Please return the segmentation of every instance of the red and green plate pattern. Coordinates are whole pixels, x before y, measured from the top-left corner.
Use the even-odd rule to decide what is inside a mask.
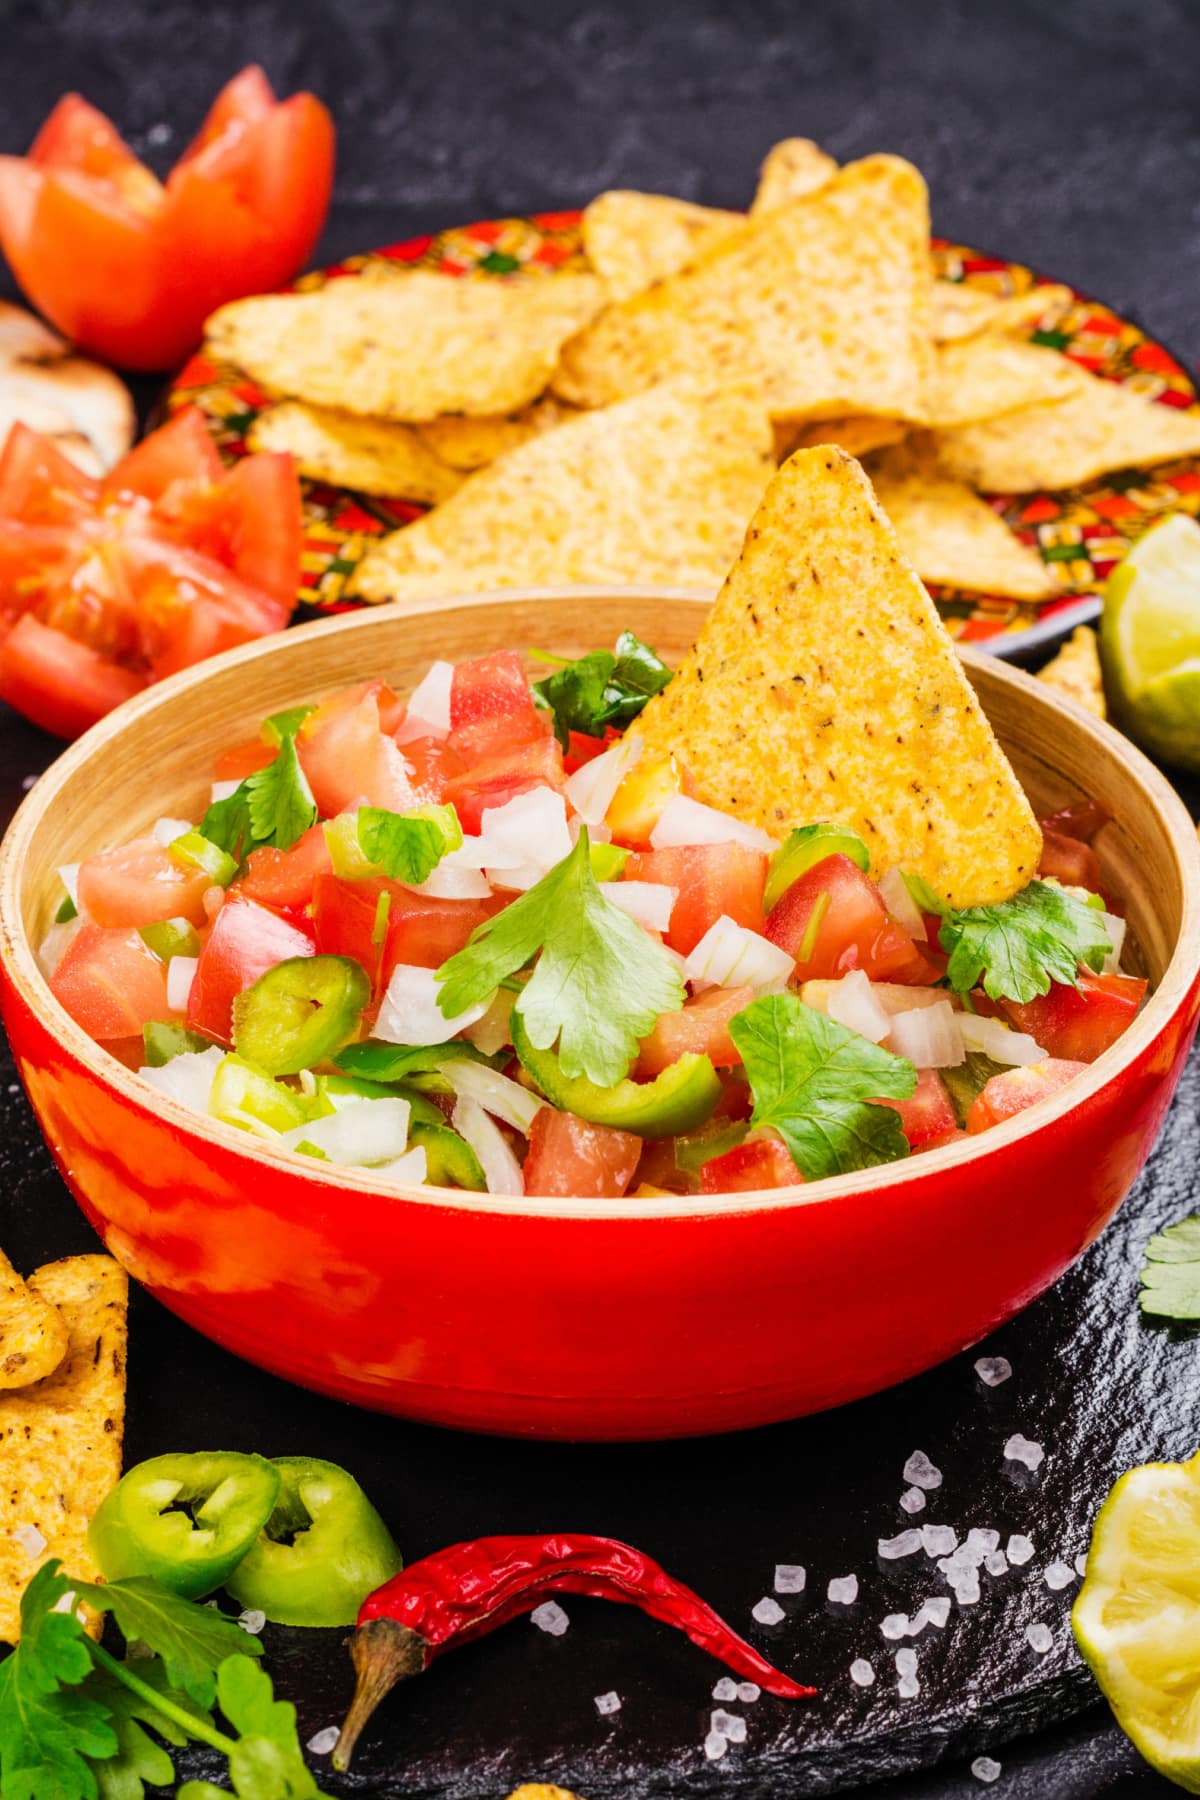
[[[1060,597],[1036,604],[944,587],[930,589],[952,635],[1008,656],[1056,638],[1097,612],[1104,579],[1134,541],[1157,519],[1175,510],[1200,513],[1200,456],[1148,468],[1131,467],[1075,489],[987,498],[1015,535],[1055,566],[1063,585]],[[302,278],[296,286],[305,291],[354,275],[371,262],[399,263],[463,277],[487,279],[520,271],[552,277],[558,270],[585,268],[578,211],[474,223],[373,251]],[[1099,376],[1121,382],[1161,405],[1187,409],[1196,402],[1196,388],[1176,358],[1136,326],[1103,305],[1068,289],[1069,300],[1057,299],[1027,331],[1032,341],[1053,346]],[[305,541],[300,597],[303,617],[361,605],[345,597],[345,584],[372,540],[415,519],[425,508],[401,498],[382,499],[315,482],[304,481]],[[168,401],[171,410],[190,402],[202,409],[221,448],[232,457],[244,452],[247,430],[269,398],[237,368],[216,363],[202,351],[193,356],[173,385]],[[1000,295],[1021,294],[1043,279],[1027,267],[936,239],[932,249],[937,275]]]

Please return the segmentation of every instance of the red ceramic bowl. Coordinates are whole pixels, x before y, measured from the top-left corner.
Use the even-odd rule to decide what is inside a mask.
[[[0,852],[0,935],[4,1014],[24,1083],[63,1176],[114,1256],[181,1318],[238,1354],[304,1386],[413,1418],[488,1432],[599,1439],[662,1437],[754,1426],[833,1406],[907,1378],[969,1345],[1036,1298],[1102,1230],[1143,1165],[1175,1088],[1200,1008],[1200,845],[1172,788],[1125,740],[1028,677],[984,658],[967,657],[968,671],[1039,812],[1089,793],[1115,815],[1096,843],[1108,883],[1127,903],[1135,953],[1155,988],[1128,1034],[1061,1094],[983,1136],[888,1167],[760,1195],[607,1202],[496,1198],[445,1190],[373,1190],[369,1177],[267,1152],[242,1133],[199,1118],[151,1090],[83,1034],[51,997],[32,952],[60,896],[55,867],[141,830],[161,814],[196,816],[206,800],[213,753],[254,730],[262,715],[370,674],[385,674],[404,691],[436,655],[456,659],[511,645],[539,645],[576,655],[631,627],[673,659],[693,638],[705,602],[679,594],[577,590],[480,598],[406,613],[391,606],[299,630],[223,657],[147,691],[67,751],[26,799]]]

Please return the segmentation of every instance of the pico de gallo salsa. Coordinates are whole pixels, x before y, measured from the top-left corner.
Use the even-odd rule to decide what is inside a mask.
[[[1148,984],[1120,967],[1125,928],[1090,843],[1106,816],[1087,802],[1043,822],[1044,853],[1036,878],[1010,901],[957,911],[903,867],[872,879],[864,843],[836,822],[809,822],[780,841],[697,800],[681,756],[644,756],[636,719],[671,673],[651,649],[626,632],[614,648],[571,662],[532,653],[551,672],[532,682],[515,650],[431,667],[406,703],[380,678],[267,718],[256,737],[222,752],[202,819],[161,818],[148,833],[60,871],[68,894],[40,950],[50,988],[77,1022],[163,1093],[282,1150],[358,1169],[381,1181],[576,1198],[724,1193],[784,1187],[926,1151],[988,1129],[1059,1089],[1114,1043],[1136,1015]]]

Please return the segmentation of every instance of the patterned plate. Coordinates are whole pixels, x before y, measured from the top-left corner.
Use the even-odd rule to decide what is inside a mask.
[[[931,589],[952,635],[1009,658],[1049,644],[1099,612],[1099,592],[1109,571],[1141,533],[1164,513],[1180,509],[1200,514],[1200,456],[1150,468],[1130,468],[1074,490],[988,498],[1016,536],[1059,567],[1063,596],[1041,605],[937,586]],[[521,271],[551,276],[559,270],[585,268],[577,211],[472,224],[390,246],[302,278],[297,286],[305,291],[355,274],[369,263],[383,261],[479,279]],[[1071,298],[1050,306],[1028,333],[1032,341],[1059,349],[1089,370],[1135,389],[1158,403],[1184,409],[1196,400],[1196,388],[1176,359],[1135,325],[1069,289]],[[418,517],[425,508],[400,498],[383,500],[307,480],[303,483],[306,531],[300,598],[306,615],[349,609],[362,603],[343,598],[344,587],[370,540]],[[242,372],[198,353],[185,366],[167,398],[171,410],[190,402],[201,407],[222,449],[234,456],[245,451],[246,432],[267,398]],[[1042,279],[1026,267],[936,239],[933,246],[937,275],[1001,295],[1022,293]]]

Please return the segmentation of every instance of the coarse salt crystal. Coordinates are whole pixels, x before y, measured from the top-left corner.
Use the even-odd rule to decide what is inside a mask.
[[[950,1598],[943,1596],[937,1596],[922,1603],[910,1629],[910,1635],[915,1635],[923,1624],[928,1623],[939,1629],[944,1629],[950,1617],[951,1605]]]
[[[745,1719],[739,1715],[734,1715],[720,1708],[713,1710],[710,1716],[710,1726],[712,1733],[722,1735],[728,1742],[737,1743],[745,1741],[747,1728]]]
[[[1004,1459],[1021,1463],[1033,1472],[1043,1463],[1045,1453],[1043,1448],[1039,1443],[1027,1439],[1020,1432],[1012,1435],[1004,1446]]]
[[[265,1612],[261,1609],[247,1609],[240,1614],[236,1623],[248,1634],[258,1636],[264,1628],[266,1621]]]
[[[834,1578],[829,1581],[827,1589],[827,1598],[831,1603],[849,1605],[856,1601],[858,1593],[858,1577],[854,1573],[845,1577]]]
[[[926,1506],[926,1496],[920,1488],[910,1487],[901,1495],[900,1505],[903,1510],[910,1515],[920,1513]]]
[[[914,1698],[920,1693],[920,1685],[918,1679],[914,1676],[905,1676],[897,1684],[897,1695],[902,1698]]]
[[[710,1760],[716,1760],[724,1756],[728,1746],[726,1738],[718,1733],[710,1731],[704,1739],[704,1748],[705,1756]]]
[[[873,1666],[869,1660],[862,1658],[858,1658],[850,1666],[850,1678],[857,1686],[866,1687],[873,1685],[875,1678],[875,1672]]]
[[[1053,1635],[1049,1627],[1042,1623],[1033,1623],[1026,1627],[1024,1634],[1029,1645],[1037,1653],[1044,1654],[1052,1648],[1053,1642]]]
[[[1077,1556],[1074,1563],[1075,1569],[1079,1576],[1084,1577],[1087,1571],[1087,1553],[1085,1552]]]
[[[950,1526],[927,1524],[921,1528],[920,1536],[926,1555],[931,1558],[952,1554],[957,1545],[957,1534]]]
[[[909,1529],[890,1539],[879,1539],[877,1545],[878,1556],[885,1560],[895,1560],[912,1555],[922,1548],[923,1534],[921,1530]]]
[[[530,1613],[531,1622],[540,1630],[550,1635],[561,1636],[568,1630],[569,1618],[565,1611],[553,1600],[542,1603]]]
[[[909,1648],[905,1648],[895,1652],[895,1666],[899,1675],[908,1676],[915,1674],[917,1667],[917,1652]]]
[[[12,1533],[13,1540],[20,1546],[31,1559],[39,1557],[46,1548],[48,1540],[34,1524],[23,1524],[15,1529]]]
[[[910,1455],[903,1468],[903,1478],[912,1485],[927,1491],[931,1491],[941,1486],[943,1478],[942,1473],[922,1450],[916,1450]]]
[[[1066,1563],[1062,1561],[1055,1561],[1044,1570],[1044,1580],[1051,1589],[1056,1591],[1064,1589],[1076,1579],[1075,1571]]]
[[[1020,1566],[1030,1561],[1034,1554],[1034,1545],[1028,1537],[1020,1534],[1014,1534],[1009,1537],[1006,1548],[1007,1559],[1010,1564]]]
[[[1009,1361],[1002,1356],[980,1357],[974,1364],[975,1372],[982,1383],[988,1387],[996,1387],[1009,1379],[1012,1374],[1012,1367]]]
[[[799,1565],[775,1565],[774,1588],[777,1593],[797,1594],[803,1591],[806,1584],[806,1569]]]
[[[1008,1561],[1005,1554],[1002,1550],[997,1549],[989,1554],[985,1560],[984,1566],[988,1573],[994,1577],[998,1577],[1008,1572]]]
[[[982,1756],[973,1761],[971,1765],[971,1773],[980,1783],[990,1784],[997,1780],[1002,1770],[1002,1765],[990,1757]]]
[[[981,1593],[980,1581],[977,1573],[972,1571],[961,1576],[952,1583],[955,1598],[960,1606],[973,1605],[979,1601]]]
[[[750,1681],[744,1681],[737,1685],[737,1698],[742,1702],[748,1704],[754,1703],[760,1698],[761,1690],[758,1684]]]
[[[306,1747],[313,1755],[325,1755],[331,1752],[336,1745],[339,1735],[339,1728],[334,1725],[323,1728],[314,1734],[308,1741]]]
[[[735,1700],[738,1696],[738,1685],[729,1677],[722,1677],[717,1682],[712,1691],[712,1697],[719,1702],[727,1702]]]
[[[784,1610],[775,1599],[769,1596],[763,1596],[751,1610],[751,1615],[758,1623],[766,1625],[775,1625],[781,1622],[785,1616]]]
[[[22,791],[28,793],[34,786],[39,778],[36,774],[29,774],[21,778],[21,787]]]
[[[594,1697],[594,1702],[597,1712],[601,1715],[609,1715],[617,1713],[621,1707],[621,1699],[615,1691],[610,1691]]]
[[[992,1528],[970,1528],[965,1543],[965,1549],[980,1561],[999,1547],[999,1532]]]
[[[882,1636],[890,1640],[897,1640],[906,1635],[909,1629],[908,1615],[900,1613],[886,1616],[881,1625]]]

